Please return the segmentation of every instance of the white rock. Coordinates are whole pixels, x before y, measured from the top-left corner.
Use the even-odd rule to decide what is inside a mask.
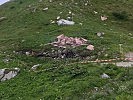
[[[60,16],[59,16],[55,19],[59,20],[60,18]]]
[[[45,11],[46,11],[50,8],[47,7],[42,10]]]
[[[69,15],[70,14],[73,12],[69,11]]]
[[[85,3],[85,6],[89,5],[87,4],[89,3]]]
[[[31,70],[35,71],[41,64],[36,64],[38,65],[34,65],[31,69]]]
[[[101,16],[101,20],[103,21],[107,20],[107,16]]]
[[[98,32],[97,35],[98,36],[100,37],[104,35],[106,33],[102,32]]]
[[[104,72],[101,76],[101,78],[109,78],[111,77],[106,74]]]
[[[95,11],[94,11],[95,14],[99,13]]]
[[[6,17],[0,17],[0,21],[6,19]]]
[[[86,48],[89,50],[93,51],[94,50],[94,46],[92,45],[88,45]]]
[[[30,54],[30,52],[25,52],[25,53],[28,57]]]
[[[66,19],[61,19],[57,21],[57,24],[60,25],[74,25],[75,23],[76,22],[65,20]]]
[[[20,70],[19,68],[10,69],[4,68],[6,69],[0,69],[0,81],[3,81],[8,80],[15,77],[18,73]]]

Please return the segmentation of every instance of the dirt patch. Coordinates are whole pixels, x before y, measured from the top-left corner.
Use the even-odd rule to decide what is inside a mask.
[[[55,47],[52,45],[48,45],[43,48],[45,49],[39,50],[29,50],[27,49],[15,51],[16,54],[21,54],[29,56],[37,57],[42,58],[50,58],[57,59],[72,58],[86,58],[88,57],[90,59],[96,59],[96,55],[98,54],[96,54],[92,51],[88,50],[84,47],[71,48],[67,48]]]

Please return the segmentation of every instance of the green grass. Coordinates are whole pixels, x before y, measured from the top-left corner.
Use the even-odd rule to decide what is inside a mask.
[[[119,56],[119,44],[123,44],[124,53],[131,51],[133,51],[133,46],[132,48],[133,40],[132,41],[133,33],[133,10],[132,8],[133,4],[132,0],[124,1],[126,0],[90,0],[88,6],[84,6],[84,2],[88,0],[74,0],[74,3],[69,0],[57,0],[50,3],[46,0],[41,3],[38,2],[38,0],[16,0],[0,6],[0,17],[4,16],[8,18],[0,22],[0,68],[8,68],[19,67],[21,70],[17,77],[7,81],[0,83],[0,99],[3,100],[59,100],[108,100],[106,99],[113,100],[111,99],[120,100],[133,100],[133,68],[119,68],[113,65],[108,65],[102,66],[99,64],[77,64],[67,65],[70,63],[78,61],[83,59],[59,59],[54,60],[50,58],[40,59],[40,58],[23,55],[17,55],[13,53],[13,51],[26,49],[30,49],[39,51],[45,48],[42,44],[45,44],[54,41],[57,35],[64,34],[68,36],[79,37],[84,37],[89,40],[91,44],[95,45],[96,51],[93,53],[101,51],[104,47],[105,51],[104,53],[108,54],[108,57],[103,56],[99,56],[99,59],[112,58]],[[58,26],[55,24],[49,24],[50,20],[54,20],[58,16],[65,18],[69,16],[68,13],[70,9],[74,13],[73,20],[77,23],[73,26]],[[125,11],[128,17],[129,18],[125,20],[117,18],[112,14],[115,12],[119,13]],[[29,71],[31,67],[36,64],[41,64],[38,72]],[[112,78],[108,79],[103,79],[99,76],[103,73],[106,73]],[[100,19],[100,15],[105,15],[109,16],[107,21],[102,22]],[[96,37],[96,32],[104,32],[105,34],[103,38]],[[10,58],[12,60],[7,63],[2,61],[6,58]],[[41,10],[46,7],[49,7],[48,11],[43,11]],[[37,8],[36,12],[32,12],[33,8]],[[94,14],[94,10],[98,12],[98,14]],[[59,5],[60,2],[62,2],[63,6]],[[29,9],[28,5],[31,5],[31,8]],[[82,27],[79,23],[83,23]],[[79,3],[76,6],[75,2]],[[58,13],[63,12],[62,15]]]

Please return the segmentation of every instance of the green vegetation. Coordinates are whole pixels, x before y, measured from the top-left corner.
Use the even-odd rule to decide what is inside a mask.
[[[87,6],[84,5],[87,0],[72,0],[54,0],[50,4],[49,0],[43,0],[40,3],[39,0],[15,0],[0,6],[0,17],[6,17],[6,19],[0,21],[0,69],[4,68],[8,68],[19,67],[21,70],[17,77],[10,80],[4,82],[0,82],[0,99],[3,100],[108,100],[106,99],[113,100],[133,100],[133,68],[119,68],[113,65],[104,65],[91,63],[85,64],[81,64],[77,63],[71,64],[69,63],[77,62],[85,59],[75,59],[72,58],[68,59],[63,59],[41,58],[33,56],[29,56],[22,54],[16,54],[12,51],[31,50],[36,51],[40,51],[45,50],[47,46],[44,45],[55,40],[56,36],[61,34],[65,34],[66,36],[81,37],[88,39],[90,43],[94,45],[96,49],[93,53],[95,57],[95,54],[99,52],[104,53],[96,57],[99,59],[107,59],[112,58],[119,57],[119,44],[122,44],[123,52],[125,53],[133,50],[132,46],[133,42],[132,38],[133,36],[133,0],[88,0],[89,1]],[[55,24],[51,24],[49,20],[55,20],[58,15],[65,19],[70,16],[69,11],[75,14],[73,16],[73,21],[77,23],[73,26],[59,26]],[[41,64],[37,72],[30,71],[30,67],[37,64]],[[111,77],[108,79],[103,79],[99,76],[104,73],[108,74]],[[101,21],[99,17],[103,15],[109,16],[106,21]],[[103,32],[106,34],[101,38],[96,35],[97,32]],[[11,60],[8,62],[3,62],[3,59],[7,59],[7,58]],[[42,10],[47,7],[50,8],[46,11]],[[78,49],[82,51],[82,48],[78,48]],[[78,24],[83,22],[83,25]],[[96,15],[94,11],[98,12]],[[83,54],[87,52],[83,52]]]

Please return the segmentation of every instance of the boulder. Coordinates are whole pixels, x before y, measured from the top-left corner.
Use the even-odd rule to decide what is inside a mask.
[[[74,25],[75,23],[75,22],[63,19],[61,19],[57,21],[57,24],[60,25]]]
[[[3,68],[5,69],[0,69],[0,81],[5,81],[15,77],[18,73],[20,70],[19,68],[11,68],[13,69]]]

